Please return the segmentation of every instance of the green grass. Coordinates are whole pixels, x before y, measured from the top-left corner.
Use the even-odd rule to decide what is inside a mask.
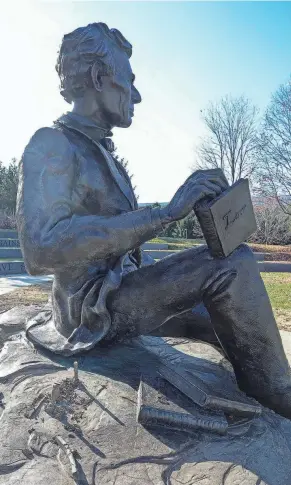
[[[204,241],[200,239],[189,239],[177,238],[164,237],[160,238],[155,238],[148,242],[161,243],[167,243],[168,245],[168,249],[170,250],[181,249],[185,249],[204,243]]]
[[[291,310],[291,273],[260,273],[263,279],[269,296],[272,304],[273,309],[278,310]]]

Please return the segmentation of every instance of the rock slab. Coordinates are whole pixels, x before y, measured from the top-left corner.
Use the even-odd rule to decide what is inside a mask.
[[[0,485],[74,485],[195,485],[291,485],[291,422],[265,408],[261,417],[255,419],[247,426],[231,430],[224,436],[199,430],[189,433],[160,428],[145,428],[136,422],[137,392],[141,376],[152,376],[156,371],[154,360],[143,346],[152,347],[153,354],[168,351],[172,361],[210,383],[215,391],[229,398],[238,399],[241,395],[229,365],[220,353],[206,345],[181,339],[163,339],[152,337],[145,337],[107,348],[99,347],[82,356],[65,359],[34,347],[27,340],[22,329],[26,320],[39,310],[36,306],[23,308],[0,316],[2,349],[0,355],[0,416],[1,422]],[[74,360],[78,361],[78,383],[74,379]]]

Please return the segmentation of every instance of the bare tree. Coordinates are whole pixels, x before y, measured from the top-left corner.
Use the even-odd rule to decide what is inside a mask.
[[[204,113],[202,110],[202,118],[206,125],[208,133],[202,140],[197,150],[197,157],[196,166],[192,169],[221,168],[231,184],[242,177],[250,177],[254,170],[254,159],[253,155],[256,147],[257,139],[257,122],[258,110],[246,97],[242,96],[235,98],[229,96],[225,96],[217,103],[210,103]]]
[[[291,214],[291,80],[288,84],[282,85],[279,88],[272,96],[270,104],[265,113],[263,123],[262,130],[260,134],[257,157],[257,173],[258,191],[261,195],[275,198],[285,213]]]

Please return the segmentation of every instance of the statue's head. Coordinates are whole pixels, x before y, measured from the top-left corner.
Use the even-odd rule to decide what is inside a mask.
[[[64,36],[60,49],[56,67],[60,80],[61,94],[69,104],[85,98],[88,106],[88,100],[94,100],[105,121],[111,126],[126,127],[131,125],[134,108],[134,104],[139,103],[141,98],[139,93],[133,84],[134,78],[129,60],[132,53],[132,46],[117,29],[109,29],[105,23],[94,23],[77,29],[71,33]]]

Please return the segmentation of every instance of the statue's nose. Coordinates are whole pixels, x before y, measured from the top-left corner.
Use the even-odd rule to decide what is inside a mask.
[[[137,104],[141,102],[142,100],[142,98],[140,93],[133,85],[132,94],[132,100],[134,104]]]

